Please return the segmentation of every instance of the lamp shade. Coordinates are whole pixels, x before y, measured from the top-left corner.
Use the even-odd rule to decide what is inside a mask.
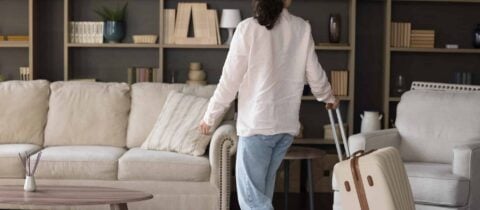
[[[241,22],[241,18],[240,11],[239,9],[223,9],[222,12],[222,14],[220,26],[222,28],[236,28],[239,23]]]

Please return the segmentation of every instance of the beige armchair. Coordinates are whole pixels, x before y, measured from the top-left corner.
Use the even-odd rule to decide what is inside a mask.
[[[360,150],[368,150],[390,146],[398,148],[402,155],[414,196],[417,210],[476,210],[480,208],[480,87],[416,82],[410,91],[403,95],[397,109],[396,128],[351,136],[349,140],[351,153]],[[339,209],[341,200],[336,192],[334,209]]]

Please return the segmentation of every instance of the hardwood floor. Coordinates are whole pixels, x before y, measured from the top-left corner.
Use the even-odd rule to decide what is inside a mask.
[[[308,195],[305,193],[289,193],[289,210],[309,210],[308,203]],[[315,193],[315,210],[332,210],[333,198],[333,193]],[[274,196],[273,203],[275,210],[284,210],[284,198],[283,193],[276,193]],[[237,196],[234,192],[232,195],[231,210],[240,210],[237,199]]]

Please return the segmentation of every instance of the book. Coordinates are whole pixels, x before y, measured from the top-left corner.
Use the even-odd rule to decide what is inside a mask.
[[[33,77],[32,73],[29,67],[21,67],[19,68],[20,80],[26,81],[31,80],[33,79]]]
[[[70,22],[69,23],[69,39],[70,43],[91,43],[89,44],[98,43],[103,43],[104,26],[104,22],[98,21],[72,21]]]
[[[6,39],[8,41],[29,41],[29,36],[27,35],[10,35],[12,36],[7,36]]]
[[[347,96],[348,94],[348,71],[344,70],[333,70],[335,71],[331,71],[331,85],[335,96]]]
[[[175,9],[165,9],[164,24],[164,43],[167,44],[174,44],[174,40],[175,24],[175,13],[176,13]]]
[[[163,82],[163,74],[160,70],[159,68],[143,67],[131,67],[127,69],[128,80],[128,84],[131,85],[135,83],[144,82]]]

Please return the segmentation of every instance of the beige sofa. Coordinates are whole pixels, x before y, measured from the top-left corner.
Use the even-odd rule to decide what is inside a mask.
[[[70,185],[115,187],[144,191],[155,195],[152,200],[128,204],[130,209],[153,210],[198,210],[229,209],[230,189],[231,156],[236,152],[237,137],[232,121],[225,121],[215,132],[206,155],[199,157],[167,152],[143,150],[139,148],[152,128],[169,92],[173,90],[210,98],[216,86],[188,86],[179,84],[142,83],[131,86],[118,83],[62,82],[33,81],[29,82],[11,81],[0,83],[0,185],[11,184],[23,184],[24,173],[17,153],[43,151],[36,176],[38,185]],[[108,209],[108,206],[82,207],[83,208],[84,209]],[[0,208],[20,208],[16,206],[0,205]],[[233,115],[230,111],[225,120],[233,120]],[[63,207],[60,209],[83,209],[80,207]],[[28,206],[22,208],[34,208]]]

